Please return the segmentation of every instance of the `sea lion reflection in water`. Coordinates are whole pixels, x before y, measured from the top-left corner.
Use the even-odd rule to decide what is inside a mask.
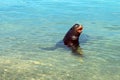
[[[74,24],[76,25],[73,25],[70,29],[66,34],[67,35],[65,35],[63,40],[64,44],[65,45],[70,48],[71,48],[73,53],[80,55],[82,55],[82,51],[79,45],[79,36],[81,35],[83,28],[83,26],[78,24]]]

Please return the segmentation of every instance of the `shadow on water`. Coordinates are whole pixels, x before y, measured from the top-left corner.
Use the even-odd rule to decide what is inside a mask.
[[[53,51],[57,49],[62,48],[66,50],[67,49],[68,49],[63,43],[62,39],[61,41],[58,42],[54,45],[56,46],[46,47],[40,47],[40,49],[49,51]]]
[[[69,48],[68,47],[64,45],[63,41],[62,40],[58,42],[54,45],[56,46],[48,47],[40,47],[41,50],[49,51],[53,51],[57,49],[61,49],[60,48],[64,50],[68,50],[67,51],[71,49]],[[88,41],[90,37],[88,35],[84,34],[83,33],[80,37],[80,41],[79,39],[80,44],[81,44],[85,45],[83,44],[88,42],[86,41]],[[76,56],[84,56],[82,54],[83,52],[81,47],[79,45],[77,52],[72,51],[72,54]],[[80,54],[77,53],[78,51],[79,53]]]

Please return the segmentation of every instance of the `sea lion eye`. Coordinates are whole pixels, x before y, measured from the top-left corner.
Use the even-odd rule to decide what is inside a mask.
[[[75,24],[74,26],[75,28],[79,27],[79,24]]]

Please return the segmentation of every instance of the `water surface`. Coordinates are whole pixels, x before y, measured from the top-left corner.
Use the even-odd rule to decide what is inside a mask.
[[[119,80],[120,78],[120,50],[119,51],[120,45],[120,8],[120,4],[119,0],[113,0],[109,1],[103,0],[64,0],[0,0],[0,79],[3,80]],[[69,49],[64,46],[58,45],[56,49],[52,49],[58,42],[62,40],[65,34],[69,29],[75,23],[83,24],[84,28],[83,32],[80,38],[80,44],[83,53],[83,57],[73,55]]]

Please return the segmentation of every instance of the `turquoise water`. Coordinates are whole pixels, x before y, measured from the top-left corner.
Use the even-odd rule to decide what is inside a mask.
[[[0,0],[0,80],[120,80],[120,24],[120,1],[118,0],[62,0]],[[70,50],[61,44],[57,45],[57,49],[52,49],[58,42],[62,40],[64,36],[71,26],[76,23],[83,24],[84,28],[83,32],[80,38],[80,44],[83,53],[83,57],[77,56],[72,54]]]

